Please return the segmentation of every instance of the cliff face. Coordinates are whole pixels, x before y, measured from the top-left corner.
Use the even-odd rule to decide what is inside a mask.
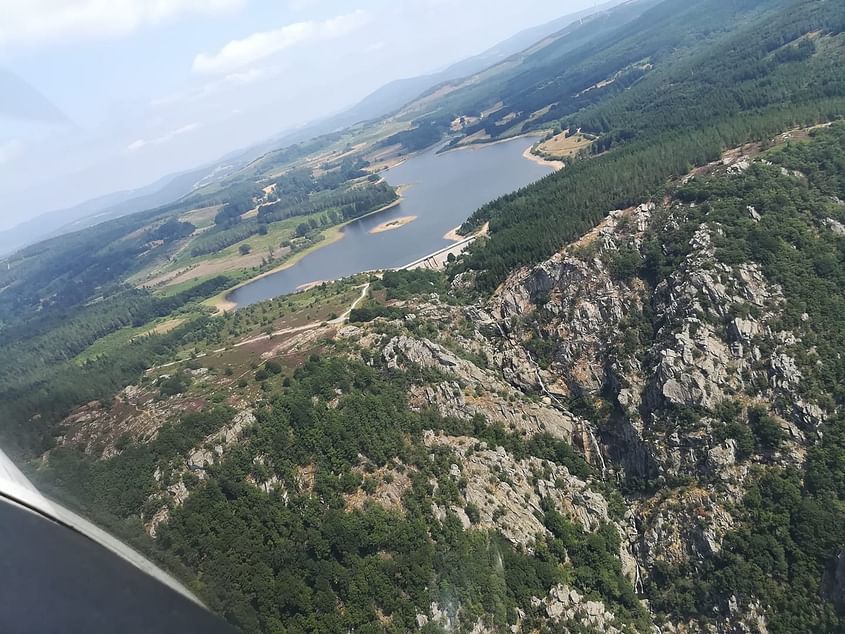
[[[469,419],[478,416],[527,437],[545,433],[571,443],[595,470],[582,480],[556,464],[544,470],[542,461],[518,460],[507,451],[470,438],[430,434],[426,444],[450,449],[454,455],[453,477],[464,481],[462,504],[454,507],[469,529],[472,524],[461,507],[469,504],[480,511],[479,527],[498,530],[516,546],[532,549],[536,537],[550,532],[538,519],[543,504],[551,505],[588,533],[607,523],[620,536],[619,560],[626,577],[643,601],[661,581],[667,566],[694,571],[721,553],[725,536],[740,526],[740,506],[755,472],[768,467],[800,468],[810,447],[815,445],[831,412],[802,389],[807,370],[796,358],[810,317],[805,313],[787,329],[785,293],[753,260],[731,262],[719,252],[727,230],[692,203],[670,198],[610,213],[600,226],[544,263],[514,272],[489,300],[465,307],[448,306],[436,296],[409,306],[412,313],[402,325],[412,332],[387,339],[379,353],[391,368],[426,368],[441,379],[413,387],[409,402],[417,409],[433,407],[445,416]],[[727,594],[730,598],[705,620],[666,622],[659,631],[767,632],[765,598]],[[546,597],[536,597],[549,621],[612,631],[619,625],[611,607],[584,600],[576,589],[559,585]],[[701,178],[740,179],[754,163],[748,156],[698,172]],[[615,515],[609,512],[604,482],[621,486],[625,502]],[[440,334],[427,339],[413,333],[417,322],[435,323]],[[661,272],[643,271],[656,248],[663,259]],[[753,206],[745,207],[746,220],[759,224],[761,216]],[[454,287],[471,285],[471,275],[457,277]],[[357,340],[363,332],[353,327],[345,335]]]

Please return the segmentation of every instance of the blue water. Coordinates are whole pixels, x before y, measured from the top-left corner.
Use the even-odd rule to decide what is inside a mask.
[[[229,299],[241,307],[293,292],[302,286],[313,282],[335,280],[365,271],[401,267],[451,244],[442,236],[460,224],[480,206],[530,183],[550,173],[550,168],[525,159],[522,153],[535,142],[533,138],[519,138],[507,142],[438,154],[434,148],[382,174],[391,185],[407,185],[401,204],[391,209],[352,222],[343,229],[343,238],[306,256],[293,266],[240,287],[230,294]],[[417,216],[416,220],[400,228],[371,235],[370,230],[383,223],[403,216]]]

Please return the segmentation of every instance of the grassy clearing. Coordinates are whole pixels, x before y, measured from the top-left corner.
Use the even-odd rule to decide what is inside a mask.
[[[150,334],[166,334],[187,321],[200,315],[198,314],[185,315],[175,318],[164,318],[136,327],[126,327],[112,333],[96,341],[85,350],[76,356],[73,361],[80,366],[89,361],[121,351],[129,343],[136,338]]]
[[[162,288],[155,291],[154,294],[161,297],[170,297],[192,288],[217,276],[217,274],[212,273],[201,275],[188,279],[179,282]],[[234,284],[239,278],[234,276],[229,275]]]
[[[160,287],[155,291],[158,295],[169,296],[192,287],[219,275],[225,275],[232,279],[233,284],[254,276],[269,262],[291,264],[299,259],[291,260],[289,247],[281,247],[282,243],[294,239],[297,226],[313,217],[317,219],[319,215],[292,218],[268,225],[269,232],[265,235],[256,234],[217,253],[200,256],[190,256],[190,243],[176,259],[157,270],[147,272],[135,278],[146,280],[146,284]],[[328,244],[326,238],[332,237],[338,228],[332,227],[323,232],[324,239],[305,250],[295,253],[293,257],[304,255],[313,250],[313,247]],[[251,249],[250,254],[242,255],[239,249],[244,245],[249,245]]]
[[[222,207],[221,205],[212,206],[193,210],[181,216],[180,219],[183,222],[189,222],[199,229],[203,229],[212,226],[216,215]]]
[[[106,356],[120,349],[132,340],[150,330],[149,324],[138,327],[127,327],[116,331],[96,341],[73,359],[76,364],[83,365],[88,361],[92,361],[101,356]]]
[[[572,156],[587,148],[592,144],[593,140],[579,132],[571,134],[567,130],[538,145],[536,153],[546,158],[561,159]]]
[[[150,334],[167,334],[187,321],[187,317],[181,317],[177,318],[169,319],[158,324],[150,330]]]
[[[307,157],[277,163],[270,161],[258,161],[238,173],[238,177],[259,179],[264,178],[271,179],[276,178],[296,166],[307,165],[317,170],[322,163],[336,160],[355,146],[361,149],[397,132],[412,128],[410,122],[393,119],[372,124],[362,124],[348,129],[333,142],[329,142],[320,150]]]
[[[225,299],[231,291],[242,285],[293,266],[307,255],[342,238],[342,224],[327,228],[320,233],[321,239],[305,248],[294,253],[280,248],[273,251],[276,258],[282,253],[286,256],[275,262],[273,267],[261,273],[261,263],[269,261],[269,251],[256,250],[267,241],[256,242],[253,253],[247,256],[240,255],[237,251],[237,245],[234,246],[235,253],[230,252],[231,248],[216,256],[199,259],[196,264],[155,291],[156,295],[165,297],[172,296],[220,275],[224,275],[231,280],[232,286],[203,302],[205,306],[221,310],[226,310],[232,308]],[[254,236],[254,238],[271,239],[271,233],[266,236]],[[253,240],[243,241],[253,246]]]
[[[268,233],[264,235],[256,234],[242,241],[229,246],[216,253],[199,256],[192,256],[190,244],[186,250],[167,267],[171,270],[194,266],[208,261],[230,259],[233,264],[232,269],[243,268],[238,265],[238,260],[244,258],[240,254],[241,245],[249,244],[252,249],[252,253],[262,253],[268,256],[270,250],[277,252],[282,249],[281,243],[294,237],[297,226],[303,222],[308,222],[312,217],[316,219],[320,216],[316,215],[291,218],[268,225]]]

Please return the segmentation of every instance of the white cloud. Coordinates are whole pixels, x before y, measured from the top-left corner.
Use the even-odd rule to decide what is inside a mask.
[[[243,6],[247,0],[0,0],[0,45],[36,43],[63,37],[99,37],[125,34],[145,24],[153,24],[185,14],[213,14],[233,10]]]
[[[17,139],[12,139],[4,142],[0,142],[0,165],[3,165],[12,161],[20,155],[24,148],[23,144]]]
[[[359,10],[353,13],[339,16],[323,21],[306,21],[294,23],[274,30],[255,33],[243,39],[231,41],[218,52],[213,54],[201,53],[196,56],[193,66],[195,72],[213,74],[230,73],[287,49],[309,43],[330,40],[343,36],[363,26],[368,21],[365,11]]]
[[[249,84],[262,79],[266,74],[265,70],[258,68],[253,68],[248,70],[227,75],[225,79],[228,82],[236,84]]]
[[[160,145],[168,143],[178,137],[191,132],[201,127],[200,123],[191,123],[171,131],[161,136],[149,140],[143,139],[139,139],[129,144],[126,148],[131,152],[135,152],[149,145]]]

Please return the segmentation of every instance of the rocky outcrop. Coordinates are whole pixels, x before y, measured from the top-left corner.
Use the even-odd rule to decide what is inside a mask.
[[[501,292],[491,300],[490,312],[516,341],[537,337],[554,343],[553,363],[541,373],[549,388],[562,394],[580,394],[600,391],[608,381],[607,371],[612,362],[613,343],[626,316],[641,311],[640,290],[612,280],[600,258],[585,260],[559,253],[531,271],[517,274],[507,281]],[[536,310],[543,311],[543,323],[533,328],[520,326],[519,319],[531,314]]]
[[[346,496],[346,503],[345,507],[347,511],[364,508],[367,504],[376,504],[388,510],[403,513],[404,509],[402,502],[402,497],[411,487],[411,481],[409,475],[404,469],[399,471],[394,468],[383,467],[369,472],[364,468],[355,469],[365,478],[365,484],[354,493]]]
[[[728,266],[717,261],[710,228],[703,224],[690,240],[691,252],[680,265],[655,291],[655,311],[659,327],[651,354],[657,359],[646,402],[652,411],[667,405],[712,408],[745,388],[744,371],[753,372],[755,357],[759,358],[759,351],[753,348],[755,338],[767,330],[766,323],[774,317],[769,307],[783,304],[781,290],[768,284],[756,265]],[[763,316],[758,319],[734,316],[733,310],[739,305],[751,307]]]
[[[480,368],[440,345],[425,339],[418,339],[406,336],[400,336],[392,339],[385,347],[382,354],[389,367],[403,367],[408,364],[436,371],[454,380],[420,386],[411,390],[410,404],[416,408],[435,407],[442,415],[468,419],[480,414],[492,423],[501,423],[507,428],[532,434],[547,433],[561,439],[570,440],[577,423],[575,419],[545,404],[531,400],[495,375]]]
[[[442,346],[427,339],[419,339],[403,335],[392,338],[383,349],[382,356],[388,368],[395,369],[411,364],[419,367],[453,375],[474,386],[479,386],[487,391],[508,390],[508,385],[494,376],[485,372],[474,364],[461,358],[456,354]]]
[[[478,528],[499,530],[513,544],[531,548],[537,535],[548,534],[538,515],[542,516],[542,501],[551,502],[564,515],[587,531],[595,531],[601,524],[609,521],[607,502],[602,495],[592,490],[588,484],[570,473],[565,467],[533,458],[517,460],[501,447],[492,448],[474,438],[437,435],[432,432],[426,434],[425,441],[429,447],[448,447],[454,452],[455,460],[451,474],[455,481],[464,484],[462,494],[466,504],[473,504],[478,510]],[[460,507],[453,509],[460,516],[467,517]],[[469,517],[464,521],[469,526]]]
[[[572,418],[551,407],[527,399],[523,396],[504,397],[497,393],[477,392],[471,387],[462,388],[460,383],[455,381],[418,386],[411,389],[409,402],[412,408],[419,409],[434,407],[442,416],[470,419],[478,415],[484,416],[489,423],[500,424],[510,431],[521,432],[531,436],[545,433],[560,439],[570,441],[578,423]]]
[[[268,495],[276,491],[281,491],[282,498],[286,506],[289,497],[288,492],[285,488],[281,479],[274,471],[272,463],[268,457],[263,453],[255,456],[252,461],[257,469],[246,477],[246,481]]]
[[[158,390],[132,385],[119,392],[110,403],[94,401],[79,408],[69,415],[62,423],[63,434],[58,440],[59,445],[77,447],[96,458],[107,459],[120,453],[122,446],[134,442],[148,442],[154,439],[163,425],[187,413],[199,411],[207,405],[204,399],[188,395],[177,395],[163,399],[159,398]]]
[[[189,455],[186,463],[189,470],[199,471],[214,463],[216,459],[223,455],[227,448],[235,444],[244,431],[256,422],[255,416],[251,410],[242,410],[236,413],[231,423],[222,429],[206,438],[201,445],[195,448]]]
[[[516,546],[531,552],[538,536],[546,535],[541,509],[549,502],[589,533],[605,522],[615,526],[622,540],[619,556],[624,574],[641,594],[662,566],[685,566],[694,571],[721,552],[724,537],[737,527],[736,510],[760,464],[800,465],[808,448],[821,433],[827,413],[803,392],[813,384],[813,370],[799,351],[803,329],[785,310],[784,292],[754,263],[729,264],[718,247],[724,228],[708,220],[706,209],[666,199],[660,206],[652,204],[611,212],[595,230],[539,265],[514,271],[490,299],[472,306],[452,307],[434,297],[405,305],[414,316],[391,324],[389,341],[372,337],[365,326],[349,336],[372,343],[389,369],[424,368],[427,380],[410,388],[409,401],[414,409],[434,408],[443,416],[468,420],[479,416],[523,437],[546,433],[571,443],[595,469],[596,479],[581,480],[559,465],[513,455],[473,438],[426,434],[425,441],[439,459],[445,447],[455,456],[449,473],[460,491],[460,500],[434,503],[435,518],[454,514],[467,529],[497,530]],[[584,599],[579,590],[561,584],[533,607],[562,630],[582,628],[612,632],[626,629],[604,603]],[[749,597],[735,597],[716,608],[709,623],[661,623],[661,632],[766,632],[765,608]],[[656,288],[633,275],[620,274],[620,257],[652,256],[661,239],[667,241]],[[628,495],[624,520],[612,521],[597,476],[658,492]],[[765,446],[749,422],[751,409],[760,409],[782,428],[785,440],[777,447]],[[739,153],[702,171],[741,175],[754,160]],[[765,207],[740,207],[745,222],[765,225]],[[839,568],[825,579],[830,597],[843,595]],[[456,278],[454,288],[470,287],[472,272]],[[455,625],[442,609],[433,621]],[[837,232],[838,225],[823,223],[826,229]],[[680,234],[688,241],[668,244]]]
[[[845,225],[838,221],[832,218],[827,218],[823,221],[823,225],[831,231],[834,235],[841,236],[845,236]],[[842,201],[837,199],[838,204],[842,204]]]
[[[638,506],[628,515],[633,529],[629,534],[635,537],[632,550],[645,576],[659,563],[678,565],[691,562],[696,564],[721,551],[722,538],[734,525],[734,519],[712,492],[698,488],[677,492],[672,492]]]
[[[187,500],[190,494],[186,485],[180,476],[178,480],[164,489],[165,499],[165,505],[155,512],[145,526],[148,534],[154,539],[157,535],[158,527],[169,519],[171,510],[180,506]],[[154,475],[156,482],[161,482],[162,478],[162,473],[160,469],[157,469]]]
[[[535,607],[542,609],[550,621],[564,628],[568,627],[589,628],[594,631],[609,634],[620,634],[625,631],[617,621],[616,616],[600,601],[590,600],[581,595],[577,590],[565,585],[557,585],[551,589],[550,593],[544,600],[534,599]]]

